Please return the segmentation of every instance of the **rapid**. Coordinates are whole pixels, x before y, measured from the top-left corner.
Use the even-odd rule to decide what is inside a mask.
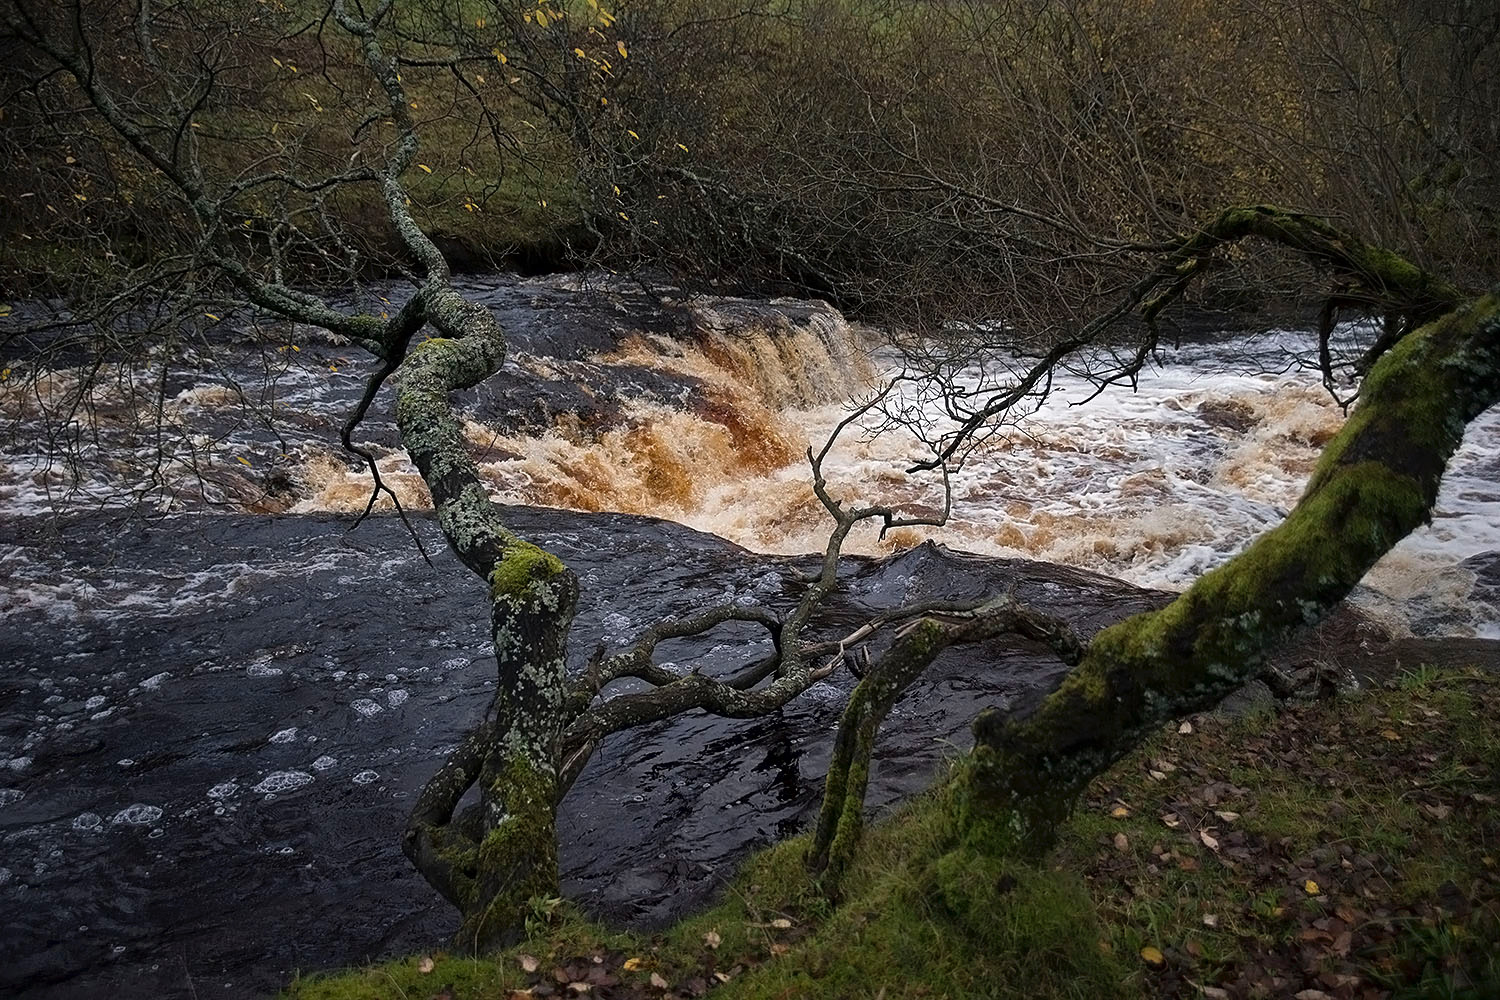
[[[371,496],[369,476],[337,448],[338,429],[359,397],[368,367],[351,348],[314,331],[213,315],[215,346],[71,367],[0,381],[0,612],[0,988],[21,996],[234,997],[268,994],[293,974],[434,945],[455,920],[402,858],[395,842],[409,799],[494,693],[482,591],[447,557],[426,513],[431,500],[397,444],[386,390],[357,432],[433,557],[428,564],[386,498],[354,529]],[[457,399],[481,473],[519,531],[557,552],[584,581],[574,658],[602,643],[620,645],[658,618],[721,600],[789,601],[803,554],[823,548],[828,523],[810,488],[806,448],[818,448],[892,360],[882,336],[815,302],[672,297],[669,289],[577,276],[467,278],[464,289],[498,314],[514,337],[506,372]],[[1207,335],[1163,351],[1138,385],[1094,393],[1086,380],[1063,373],[1048,404],[985,443],[953,478],[954,515],[943,528],[856,534],[845,588],[822,627],[844,632],[875,609],[931,596],[975,597],[1003,586],[1090,629],[1153,605],[1235,554],[1291,507],[1342,414],[1312,371],[1293,362],[1314,345],[1311,333]],[[746,852],[800,829],[816,804],[830,735],[852,680],[841,672],[774,717],[745,723],[691,716],[610,740],[562,807],[564,892],[604,918],[651,927],[713,896]],[[1500,412],[1471,424],[1430,523],[1382,560],[1353,598],[1364,618],[1389,636],[1500,637]],[[980,705],[1034,698],[1060,670],[1035,650],[991,648],[940,660],[886,725],[871,806],[880,809],[923,786]],[[824,468],[834,492],[922,514],[942,507],[943,487],[931,474],[909,474],[915,442],[869,423],[846,430]],[[732,663],[752,651],[711,635],[674,653],[683,662]]]

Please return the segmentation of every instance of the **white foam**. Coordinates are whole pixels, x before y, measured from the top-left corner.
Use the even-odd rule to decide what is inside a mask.
[[[352,781],[358,785],[365,785],[375,782],[379,777],[378,773],[372,770],[362,770],[353,776]]]
[[[75,817],[71,824],[72,830],[80,832],[95,832],[103,828],[103,820],[98,814],[91,812],[84,812]]]
[[[164,682],[173,676],[170,671],[163,671],[141,681],[139,686],[144,690],[151,691],[159,690]]]
[[[254,661],[246,667],[246,675],[253,678],[267,678],[281,675],[284,671],[280,668],[271,666],[269,657]]]
[[[300,788],[310,783],[314,780],[312,775],[302,771],[291,770],[273,772],[269,774],[253,787],[252,791],[258,794],[280,794]]]
[[[26,793],[22,789],[8,788],[0,788],[0,808],[8,806],[20,801],[24,798]]]
[[[383,711],[382,706],[373,700],[366,698],[361,698],[351,702],[350,707],[360,715],[364,717],[372,717]]]
[[[336,759],[327,755],[322,755],[313,761],[312,766],[315,770],[321,771],[334,767],[337,763]]]
[[[291,727],[277,732],[268,737],[268,742],[274,744],[287,744],[295,741],[297,736],[298,731],[298,727]]]
[[[212,800],[221,801],[234,797],[238,793],[239,785],[236,781],[230,780],[215,784],[206,793],[206,797]]]
[[[162,808],[152,805],[140,803],[136,803],[122,809],[115,814],[111,820],[112,825],[147,826],[153,825],[161,819],[163,812]]]

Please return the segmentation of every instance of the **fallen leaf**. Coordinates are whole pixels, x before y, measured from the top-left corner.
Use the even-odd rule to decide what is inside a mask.
[[[778,956],[786,954],[790,949],[789,945],[779,942],[773,942],[770,947],[772,954]]]
[[[1382,736],[1389,741],[1398,741],[1402,738],[1399,733],[1392,729],[1386,729],[1381,732]]]
[[[791,920],[786,918],[776,918],[770,922],[770,926],[777,929],[790,929],[793,925]]]
[[[1295,994],[1295,1000],[1332,1000],[1329,994],[1317,989],[1305,989]]]
[[[703,935],[704,944],[711,949],[717,949],[722,942],[722,938],[716,930],[711,930]]]
[[[1153,769],[1148,771],[1148,775],[1154,780],[1158,781],[1162,781],[1166,779],[1167,775],[1162,771]]]
[[[1122,805],[1118,805],[1110,813],[1111,817],[1118,819],[1127,818],[1130,814],[1130,810],[1126,807]]]
[[[1191,722],[1185,721],[1178,727],[1178,733],[1181,735],[1187,735],[1193,733],[1193,728]]]
[[[1430,815],[1433,819],[1441,821],[1447,819],[1452,811],[1451,807],[1444,804],[1431,804],[1422,806],[1423,811]]]
[[[1309,879],[1305,881],[1303,888],[1308,895],[1317,895],[1321,891],[1318,883],[1313,880]]]
[[[1240,818],[1240,814],[1233,811],[1226,811],[1215,810],[1214,815],[1226,822],[1234,822]]]
[[[1171,829],[1177,829],[1182,823],[1176,813],[1166,813],[1161,816],[1162,822]]]
[[[730,981],[731,977],[726,973],[722,971],[715,971],[714,976],[720,983],[726,983]]]
[[[1203,914],[1202,921],[1205,926],[1211,928],[1216,928],[1218,925],[1218,917],[1214,914]]]
[[[669,985],[667,980],[658,973],[654,972],[650,976],[650,984],[655,988],[665,990]]]
[[[539,960],[534,956],[527,954],[517,955],[517,959],[524,972],[529,973],[535,973],[539,967]]]
[[[423,956],[418,963],[418,969],[421,974],[429,974],[434,970],[435,964],[432,958],[428,956]]]
[[[1199,837],[1203,844],[1211,850],[1217,851],[1219,848],[1219,841],[1206,830],[1199,832]]]
[[[622,967],[627,971],[636,971],[643,967],[644,963],[642,959],[638,957],[630,957],[623,962]]]
[[[1162,968],[1165,964],[1165,957],[1159,949],[1153,946],[1144,946],[1139,952],[1143,960],[1149,965],[1154,968]]]
[[[580,981],[576,981],[568,984],[566,988],[576,995],[581,995],[590,992],[592,988],[590,984]]]
[[[1129,842],[1127,836],[1123,833],[1116,833],[1113,839],[1114,847],[1119,851],[1124,852],[1129,849]]]

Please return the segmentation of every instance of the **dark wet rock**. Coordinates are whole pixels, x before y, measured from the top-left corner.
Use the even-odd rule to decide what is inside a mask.
[[[1245,403],[1237,400],[1206,400],[1198,405],[1196,412],[1201,419],[1210,426],[1223,428],[1234,433],[1243,433],[1258,423],[1253,409]]]

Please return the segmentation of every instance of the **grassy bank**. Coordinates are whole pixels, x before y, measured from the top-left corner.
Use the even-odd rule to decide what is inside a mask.
[[[299,980],[288,994],[300,1000],[367,998],[509,1000],[531,997],[899,998],[906,997],[1474,997],[1500,996],[1500,678],[1479,672],[1421,669],[1382,689],[1240,722],[1205,716],[1168,728],[1094,784],[1048,866],[1021,866],[954,852],[941,788],[871,830],[838,908],[810,893],[801,868],[802,838],[773,847],[750,861],[721,904],[656,936],[612,933],[554,905],[538,904],[527,942],[489,961],[419,955],[347,974]]]

